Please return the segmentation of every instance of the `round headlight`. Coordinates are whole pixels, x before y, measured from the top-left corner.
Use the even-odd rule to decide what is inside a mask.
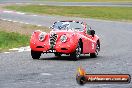
[[[60,39],[61,41],[62,42],[66,42],[67,39],[66,35],[62,35]]]
[[[44,32],[43,32],[39,34],[39,41],[44,41],[46,33]]]

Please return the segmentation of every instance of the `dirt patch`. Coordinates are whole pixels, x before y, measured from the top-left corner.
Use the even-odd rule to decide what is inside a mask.
[[[33,33],[32,32],[36,30],[40,30],[45,32],[49,32],[51,30],[49,28],[45,27],[41,27],[34,25],[27,24],[17,23],[6,21],[0,20],[0,30],[10,32],[17,32],[17,33],[29,35]]]

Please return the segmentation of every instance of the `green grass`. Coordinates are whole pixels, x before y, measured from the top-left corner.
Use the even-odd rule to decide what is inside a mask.
[[[132,0],[49,0],[51,1],[64,2],[132,2]],[[37,1],[49,1],[47,0],[34,0]]]
[[[28,42],[30,38],[28,35],[24,35],[17,33],[12,32],[10,33],[2,31],[0,31],[0,52],[5,51],[11,48],[25,46],[29,45],[29,42]]]
[[[131,22],[132,18],[132,7],[81,7],[77,6],[75,7],[69,6],[71,7],[61,6],[48,6],[32,5],[27,5],[25,6],[9,6],[5,7],[5,8],[18,11],[33,13],[38,14],[44,14],[55,15],[70,16],[80,17],[89,18],[105,19],[112,20],[130,20]]]

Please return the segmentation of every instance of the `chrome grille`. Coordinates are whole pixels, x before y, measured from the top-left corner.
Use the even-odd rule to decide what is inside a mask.
[[[50,36],[50,48],[53,49],[55,44],[56,44],[57,36],[57,34],[56,33],[52,33]]]

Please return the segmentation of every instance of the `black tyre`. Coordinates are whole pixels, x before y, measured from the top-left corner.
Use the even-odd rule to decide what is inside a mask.
[[[62,54],[56,52],[55,54],[54,52],[55,56],[60,57],[61,57]]]
[[[31,55],[33,59],[39,59],[41,55],[41,52],[32,51],[31,49]]]
[[[95,53],[90,53],[90,57],[92,58],[96,58],[98,55],[99,50],[100,52],[100,46],[98,42],[96,45],[96,48]]]
[[[76,60],[75,61],[80,59],[82,48],[81,50],[81,46],[80,41],[77,46],[75,51],[71,54],[69,55],[74,59],[72,60]]]

